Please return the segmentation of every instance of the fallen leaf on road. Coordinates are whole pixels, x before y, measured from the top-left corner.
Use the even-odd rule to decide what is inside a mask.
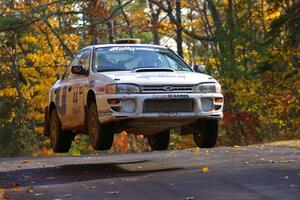
[[[116,191],[113,191],[109,192],[104,192],[107,194],[118,194],[120,192]]]
[[[235,146],[233,147],[235,151],[240,151],[241,149],[241,147],[237,145],[233,145]]]
[[[26,190],[27,193],[33,193],[33,190],[31,189]]]
[[[71,194],[65,194],[64,197],[71,197],[73,195]]]
[[[288,163],[290,161],[286,160],[282,160],[278,162],[282,163]]]
[[[22,163],[20,164],[27,164],[32,162],[28,160],[24,160],[20,162]]]
[[[282,177],[282,178],[287,180],[289,177],[290,176],[286,176]]]
[[[132,181],[136,181],[138,179],[136,178],[127,178],[126,181],[128,182]]]
[[[186,197],[185,200],[194,200],[194,197]]]
[[[22,188],[14,188],[13,191],[16,192],[21,192],[22,190]]]
[[[4,194],[4,189],[1,189],[0,187],[0,199],[5,199]]]
[[[203,172],[205,173],[209,171],[209,168],[207,167],[203,167],[202,169],[202,173]]]
[[[196,148],[194,152],[194,156],[195,154],[196,156],[200,154],[200,148]]]
[[[44,177],[44,179],[48,180],[52,180],[56,179],[56,177],[52,177],[51,176],[47,177]]]

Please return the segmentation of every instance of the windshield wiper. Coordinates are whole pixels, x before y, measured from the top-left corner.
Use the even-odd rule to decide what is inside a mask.
[[[97,70],[97,72],[101,72],[112,71],[128,71],[128,70],[120,68],[105,68]]]

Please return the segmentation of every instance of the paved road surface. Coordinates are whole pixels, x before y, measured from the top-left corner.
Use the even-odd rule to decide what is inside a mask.
[[[170,151],[124,154],[112,154],[39,158],[28,158],[0,159],[0,199],[6,198],[13,199],[64,199],[68,200],[83,199],[121,199],[125,200],[138,199],[160,200],[164,199],[177,200],[189,200],[226,199],[231,200],[240,199],[245,200],[256,199],[300,200],[300,148],[257,146],[259,147],[222,147],[208,150],[202,149],[192,149],[177,151]]]

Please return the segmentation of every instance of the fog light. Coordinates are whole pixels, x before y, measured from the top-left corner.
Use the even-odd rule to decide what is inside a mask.
[[[220,105],[215,105],[214,108],[214,110],[218,110],[221,109],[222,106]]]
[[[108,99],[107,102],[112,105],[116,105],[120,103],[120,99]]]
[[[213,103],[212,99],[208,98],[202,98],[201,101],[201,107],[202,111],[207,112],[212,110],[213,108]]]
[[[136,101],[132,99],[126,99],[122,101],[122,112],[129,113],[133,113],[135,111],[136,107]]]

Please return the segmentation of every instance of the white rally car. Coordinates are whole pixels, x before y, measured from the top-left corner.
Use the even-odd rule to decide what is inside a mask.
[[[218,120],[223,117],[223,97],[220,84],[210,76],[199,72],[201,67],[196,65],[193,70],[185,61],[171,50],[162,46],[138,44],[109,44],[107,45],[95,45],[84,48],[77,54],[63,75],[50,90],[48,105],[45,109],[45,135],[50,137],[51,144],[54,152],[68,152],[75,135],[79,133],[88,134],[92,145],[95,150],[106,150],[111,148],[115,133],[119,133],[123,130],[131,134],[142,134],[147,136],[149,144],[153,150],[164,150],[169,147],[170,129],[181,128],[181,134],[193,134],[197,147],[210,148],[216,145],[218,130]]]

